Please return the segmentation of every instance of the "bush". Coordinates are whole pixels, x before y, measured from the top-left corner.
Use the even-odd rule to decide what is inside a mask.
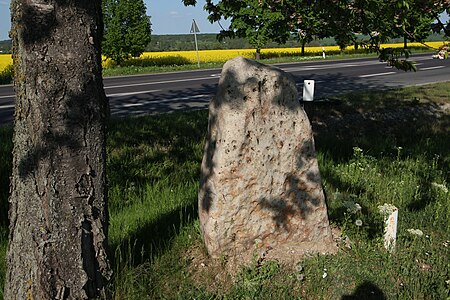
[[[169,55],[171,56],[152,57],[132,58],[126,61],[121,64],[123,66],[138,66],[142,67],[157,66],[181,66],[179,65],[193,64],[190,60],[180,55]]]
[[[4,70],[0,72],[0,84],[8,84],[12,83],[14,74],[14,69],[12,64],[6,66]]]
[[[120,67],[128,67],[132,66],[137,67],[155,67],[176,66],[180,66],[192,64],[192,62],[187,58],[183,57],[180,55],[168,55],[170,56],[151,57],[147,57],[131,58],[120,63]],[[104,69],[119,67],[118,64],[111,60],[108,59],[103,62],[103,67]]]

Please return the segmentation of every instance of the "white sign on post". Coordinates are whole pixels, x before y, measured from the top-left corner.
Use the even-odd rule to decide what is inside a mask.
[[[304,80],[303,93],[303,101],[313,101],[314,99],[314,87],[315,83],[314,80]]]
[[[193,33],[194,35],[196,51],[197,56],[198,66],[200,69],[200,62],[198,50],[198,46],[196,34],[200,32],[200,31],[195,21],[195,19],[194,18],[191,27],[190,33]]]

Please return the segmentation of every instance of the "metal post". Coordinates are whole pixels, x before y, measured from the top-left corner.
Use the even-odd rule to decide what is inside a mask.
[[[198,64],[198,68],[200,68],[200,62],[198,49],[198,45],[197,40],[196,33],[194,30],[194,35],[195,41],[196,51]]]
[[[191,26],[191,30],[190,32],[194,34],[195,43],[197,58],[198,64],[198,68],[200,68],[200,62],[198,48],[198,44],[197,40],[196,33],[200,32],[200,31],[195,21],[195,19],[194,18]]]

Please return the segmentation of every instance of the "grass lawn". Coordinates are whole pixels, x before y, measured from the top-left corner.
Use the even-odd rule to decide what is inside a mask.
[[[450,192],[450,82],[440,84],[385,91],[376,91],[348,94],[328,103],[306,103],[305,108],[313,126],[320,169],[326,193],[331,224],[342,231],[338,254],[330,256],[312,256],[303,258],[293,267],[267,262],[245,266],[234,276],[227,274],[227,261],[212,261],[206,254],[199,231],[197,212],[198,181],[207,123],[207,111],[200,111],[111,120],[107,149],[110,208],[110,255],[115,274],[110,288],[115,299],[450,299]],[[2,293],[5,270],[6,230],[6,213],[11,163],[11,128],[0,128],[0,298]],[[392,254],[383,249],[383,220],[377,207],[386,203],[399,207],[399,224],[396,249]],[[360,205],[361,210],[352,210],[356,203]]]

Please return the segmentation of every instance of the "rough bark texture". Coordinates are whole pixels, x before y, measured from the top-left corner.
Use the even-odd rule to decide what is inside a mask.
[[[10,233],[7,260],[8,267],[5,289],[5,299],[78,299],[107,298],[106,284],[111,274],[106,255],[107,221],[105,158],[105,125],[108,107],[102,84],[100,48],[102,35],[101,0],[13,0],[11,4],[12,22],[13,55],[15,66],[15,77],[16,100],[14,134],[13,169],[11,180],[10,211]]]
[[[298,100],[295,83],[290,76],[280,70],[239,57],[225,63],[222,73],[217,94],[209,106],[209,128],[202,165],[199,205],[200,219],[203,235],[209,254],[214,257],[229,257],[235,261],[248,263],[257,255],[262,259],[274,259],[287,263],[297,262],[304,253],[334,253],[337,249],[331,234],[310,123]]]

